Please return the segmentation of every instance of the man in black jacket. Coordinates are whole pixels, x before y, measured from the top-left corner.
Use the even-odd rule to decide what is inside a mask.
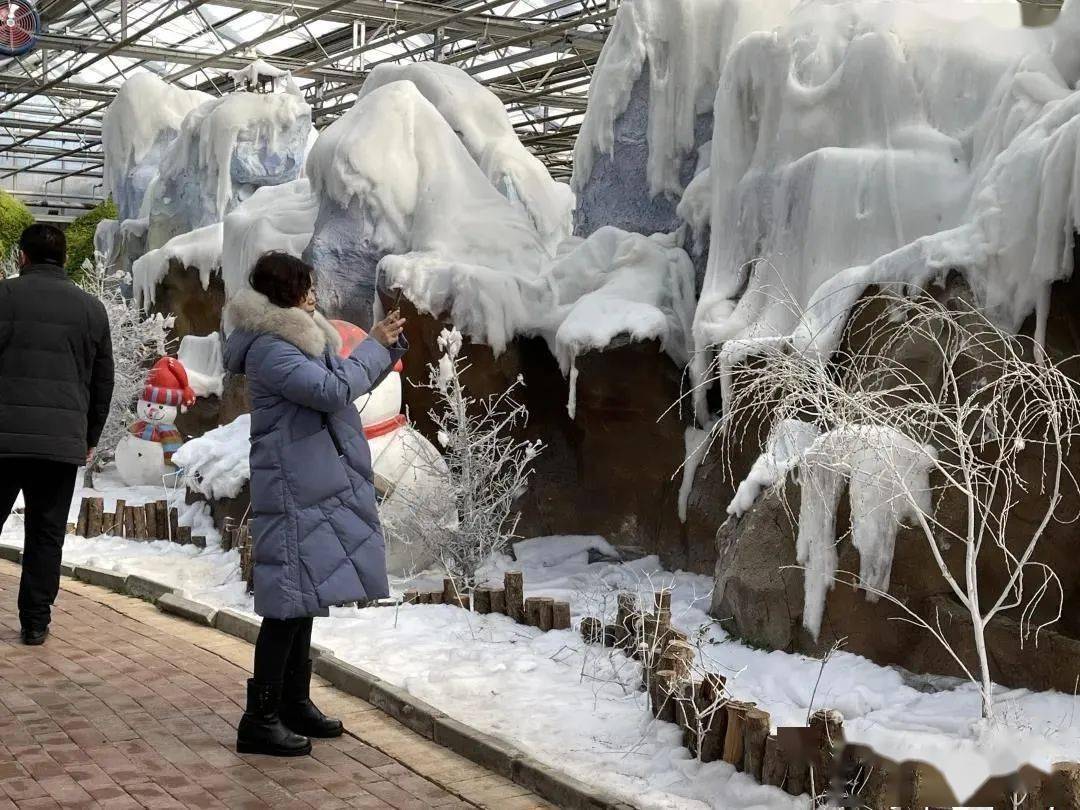
[[[63,267],[66,261],[66,240],[62,231],[51,225],[33,224],[20,237],[20,276],[0,282],[0,529],[9,515],[19,492],[23,493],[25,512],[23,567],[18,604],[24,644],[41,644],[45,640],[59,584],[61,556],[70,505],[79,466],[90,460],[109,412],[113,386],[113,364],[109,323],[103,303],[70,281]]]

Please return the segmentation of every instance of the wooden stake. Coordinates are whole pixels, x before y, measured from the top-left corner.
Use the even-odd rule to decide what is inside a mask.
[[[763,767],[766,741],[770,733],[771,721],[768,713],[758,708],[751,708],[746,713],[744,720],[744,737],[742,770],[753,777],[758,783],[762,782]]]
[[[144,504],[145,520],[145,538],[149,540],[157,539],[157,523],[156,504],[153,502],[148,502]]]
[[[701,729],[698,744],[701,762],[710,762],[720,760],[723,755],[723,748],[726,734],[727,718],[724,689],[726,683],[724,677],[714,673],[709,673],[704,676],[696,697],[697,716]]]
[[[571,618],[570,603],[563,601],[554,601],[552,607],[552,629],[559,630],[571,629]]]
[[[114,526],[113,533],[122,537],[126,537],[126,502],[122,499],[117,499],[114,511]]]
[[[673,693],[676,688],[675,673],[668,670],[660,670],[655,673],[652,695],[653,713],[656,718],[663,721],[675,723],[676,718],[676,701]]]
[[[619,626],[615,624],[606,624],[604,627],[603,646],[608,647],[621,647],[621,643],[623,639],[623,632]]]
[[[505,590],[501,588],[490,588],[491,608],[491,613],[507,614],[506,607]]]
[[[134,524],[135,529],[134,538],[138,540],[148,540],[147,511],[145,505],[129,507],[133,510]]]
[[[99,537],[102,533],[102,525],[104,509],[104,503],[103,498],[99,497],[89,499],[89,509],[87,523],[87,537]]]
[[[182,538],[186,536],[190,538],[190,543],[201,549],[205,549],[207,541],[205,536],[201,535],[195,535],[191,534],[192,530],[191,527],[180,527],[181,534]],[[185,536],[185,529],[187,533]]]
[[[592,617],[586,617],[581,620],[580,627],[580,631],[583,639],[586,643],[593,644],[602,644],[604,639],[604,633],[603,626],[599,619]]]
[[[842,714],[838,711],[826,709],[814,712],[810,720],[811,735],[814,741],[814,748],[811,752],[811,765],[815,770],[814,783],[815,789],[823,789],[834,769],[834,764],[837,754],[842,748],[844,739]]]
[[[697,748],[697,722],[696,697],[700,689],[700,682],[695,682],[691,680],[687,680],[678,688],[676,706],[676,722],[683,730],[683,744],[692,754],[696,754]]]
[[[525,623],[524,588],[523,573],[519,571],[505,572],[504,579],[506,614],[519,623]]]
[[[169,523],[168,527],[170,532],[169,537],[173,542],[180,542],[179,533],[179,519],[178,510],[175,506],[168,510]]]
[[[177,526],[177,532],[178,542],[183,545],[191,545],[193,542],[191,526]],[[205,547],[205,538],[203,538],[203,547]]]
[[[544,597],[530,597],[525,600],[524,606],[525,608],[525,623],[533,627],[542,628],[543,616],[543,609]]]
[[[776,735],[770,735],[766,740],[764,751],[762,770],[762,784],[780,788],[784,786],[786,779],[786,764],[783,759]]]
[[[403,598],[403,603],[408,604],[416,604],[418,599],[418,592],[414,589],[405,591]]]
[[[641,630],[638,614],[638,606],[636,594],[628,592],[620,592],[617,596],[617,605],[616,624],[620,630],[620,646],[629,653],[635,652],[638,645],[638,640]]]
[[[158,535],[158,539],[172,539],[169,530],[169,517],[167,501],[162,500],[157,502]]]
[[[723,761],[735,765],[737,769],[742,769],[746,713],[752,708],[752,704],[730,701],[726,706],[727,718],[727,727],[724,740]]]
[[[429,594],[430,604],[443,604],[444,600],[444,593],[441,591],[434,591]]]
[[[671,606],[671,592],[668,588],[654,592],[654,608],[657,612],[666,611],[670,616]]]
[[[136,509],[141,511],[140,507],[125,505],[124,513],[125,535],[127,539],[133,540],[137,538],[136,529]]]
[[[1072,762],[1059,762],[1053,764],[1050,775],[1043,781],[1040,791],[1040,798],[1043,807],[1070,808],[1080,808],[1080,764]]]
[[[546,597],[541,597],[539,609],[539,624],[537,625],[541,630],[546,632],[551,630],[553,626],[553,615],[554,599]]]
[[[491,588],[475,588],[473,595],[473,604],[475,612],[479,614],[489,614],[492,612],[491,607]]]
[[[115,525],[116,521],[115,517],[115,513],[103,512],[102,517],[102,534],[105,535],[115,534]]]
[[[443,583],[443,604],[454,604],[458,592],[453,579],[451,578],[444,578]]]
[[[416,604],[431,604],[430,596],[430,592],[418,592],[416,596]]]
[[[86,537],[89,511],[89,502],[86,498],[82,498],[80,506],[79,514],[76,525],[75,533],[80,536]]]

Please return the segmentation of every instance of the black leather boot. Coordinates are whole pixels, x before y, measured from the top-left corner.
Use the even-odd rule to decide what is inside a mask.
[[[322,739],[338,737],[343,734],[343,723],[339,720],[327,717],[310,701],[310,684],[312,672],[312,663],[310,659],[297,669],[285,672],[280,713],[282,722],[291,730],[309,737]]]
[[[313,747],[308,738],[292,731],[283,724],[279,715],[279,707],[281,702],[282,684],[260,682],[249,678],[247,685],[247,707],[238,727],[237,736],[237,752],[245,754],[261,754],[285,757],[308,755]]]

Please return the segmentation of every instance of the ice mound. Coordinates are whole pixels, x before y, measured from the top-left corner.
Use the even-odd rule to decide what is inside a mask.
[[[422,312],[448,314],[459,329],[500,353],[517,334],[543,335],[567,374],[578,354],[605,347],[620,334],[638,340],[657,339],[678,362],[686,361],[688,331],[693,307],[693,267],[674,237],[661,235],[651,238],[606,227],[587,239],[566,238],[553,251],[520,197],[502,193],[477,161],[486,137],[481,131],[460,134],[413,81],[395,81],[365,92],[352,109],[324,131],[311,152],[306,172],[320,205],[314,236],[305,254],[320,273],[320,300],[330,311],[362,325],[370,319],[377,277],[384,287],[399,288]],[[454,106],[436,93],[447,85],[427,89],[448,109]],[[558,197],[557,183],[535,184]],[[496,154],[513,155],[514,151],[500,144]],[[512,175],[515,168],[498,171],[500,178]],[[428,82],[433,74],[421,71],[418,76]],[[450,87],[458,90],[456,73]]]
[[[161,247],[174,236],[221,221],[230,210],[260,187],[284,184],[300,177],[311,129],[311,110],[298,93],[267,94],[237,92],[210,101],[197,108],[184,119],[179,135],[164,154],[157,176],[147,194],[150,227],[148,247]]]
[[[517,273],[534,274],[548,253],[527,212],[497,191],[439,110],[410,82],[400,80],[365,94],[354,107],[323,131],[308,157],[307,174],[320,206],[313,239],[304,255],[320,272],[320,297],[329,310],[365,327],[370,323],[378,262],[387,254],[409,254],[414,262],[426,260],[434,266],[465,264],[493,268],[513,268]]]
[[[134,74],[119,89],[102,116],[102,142],[104,146],[104,191],[111,195],[117,207],[120,221],[138,217],[144,196],[169,145],[179,134],[183,120],[192,111],[213,98],[206,94],[167,83],[154,74],[143,72]]]
[[[219,222],[189,231],[172,238],[162,247],[146,252],[132,263],[132,281],[134,300],[145,309],[149,309],[155,302],[158,282],[166,275],[172,262],[177,262],[184,267],[197,270],[203,290],[209,289],[211,274],[220,274],[222,262],[222,240],[223,224]]]
[[[247,277],[257,258],[268,251],[283,251],[300,257],[313,236],[319,201],[312,192],[309,181],[304,177],[282,185],[263,187],[242,202],[225,217],[223,228],[222,265],[226,291],[230,296],[247,287]]]
[[[395,81],[410,81],[438,111],[458,136],[474,160],[497,190],[527,213],[545,245],[552,249],[570,234],[574,197],[568,185],[554,181],[543,164],[522,145],[507,115],[504,104],[497,96],[459,68],[441,63],[422,62],[407,64],[383,64],[375,67],[363,85],[360,98]]]

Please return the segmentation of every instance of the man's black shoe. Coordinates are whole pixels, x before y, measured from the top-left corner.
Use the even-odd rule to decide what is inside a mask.
[[[25,645],[32,646],[39,646],[44,643],[49,633],[48,627],[41,629],[22,629],[22,641]]]

